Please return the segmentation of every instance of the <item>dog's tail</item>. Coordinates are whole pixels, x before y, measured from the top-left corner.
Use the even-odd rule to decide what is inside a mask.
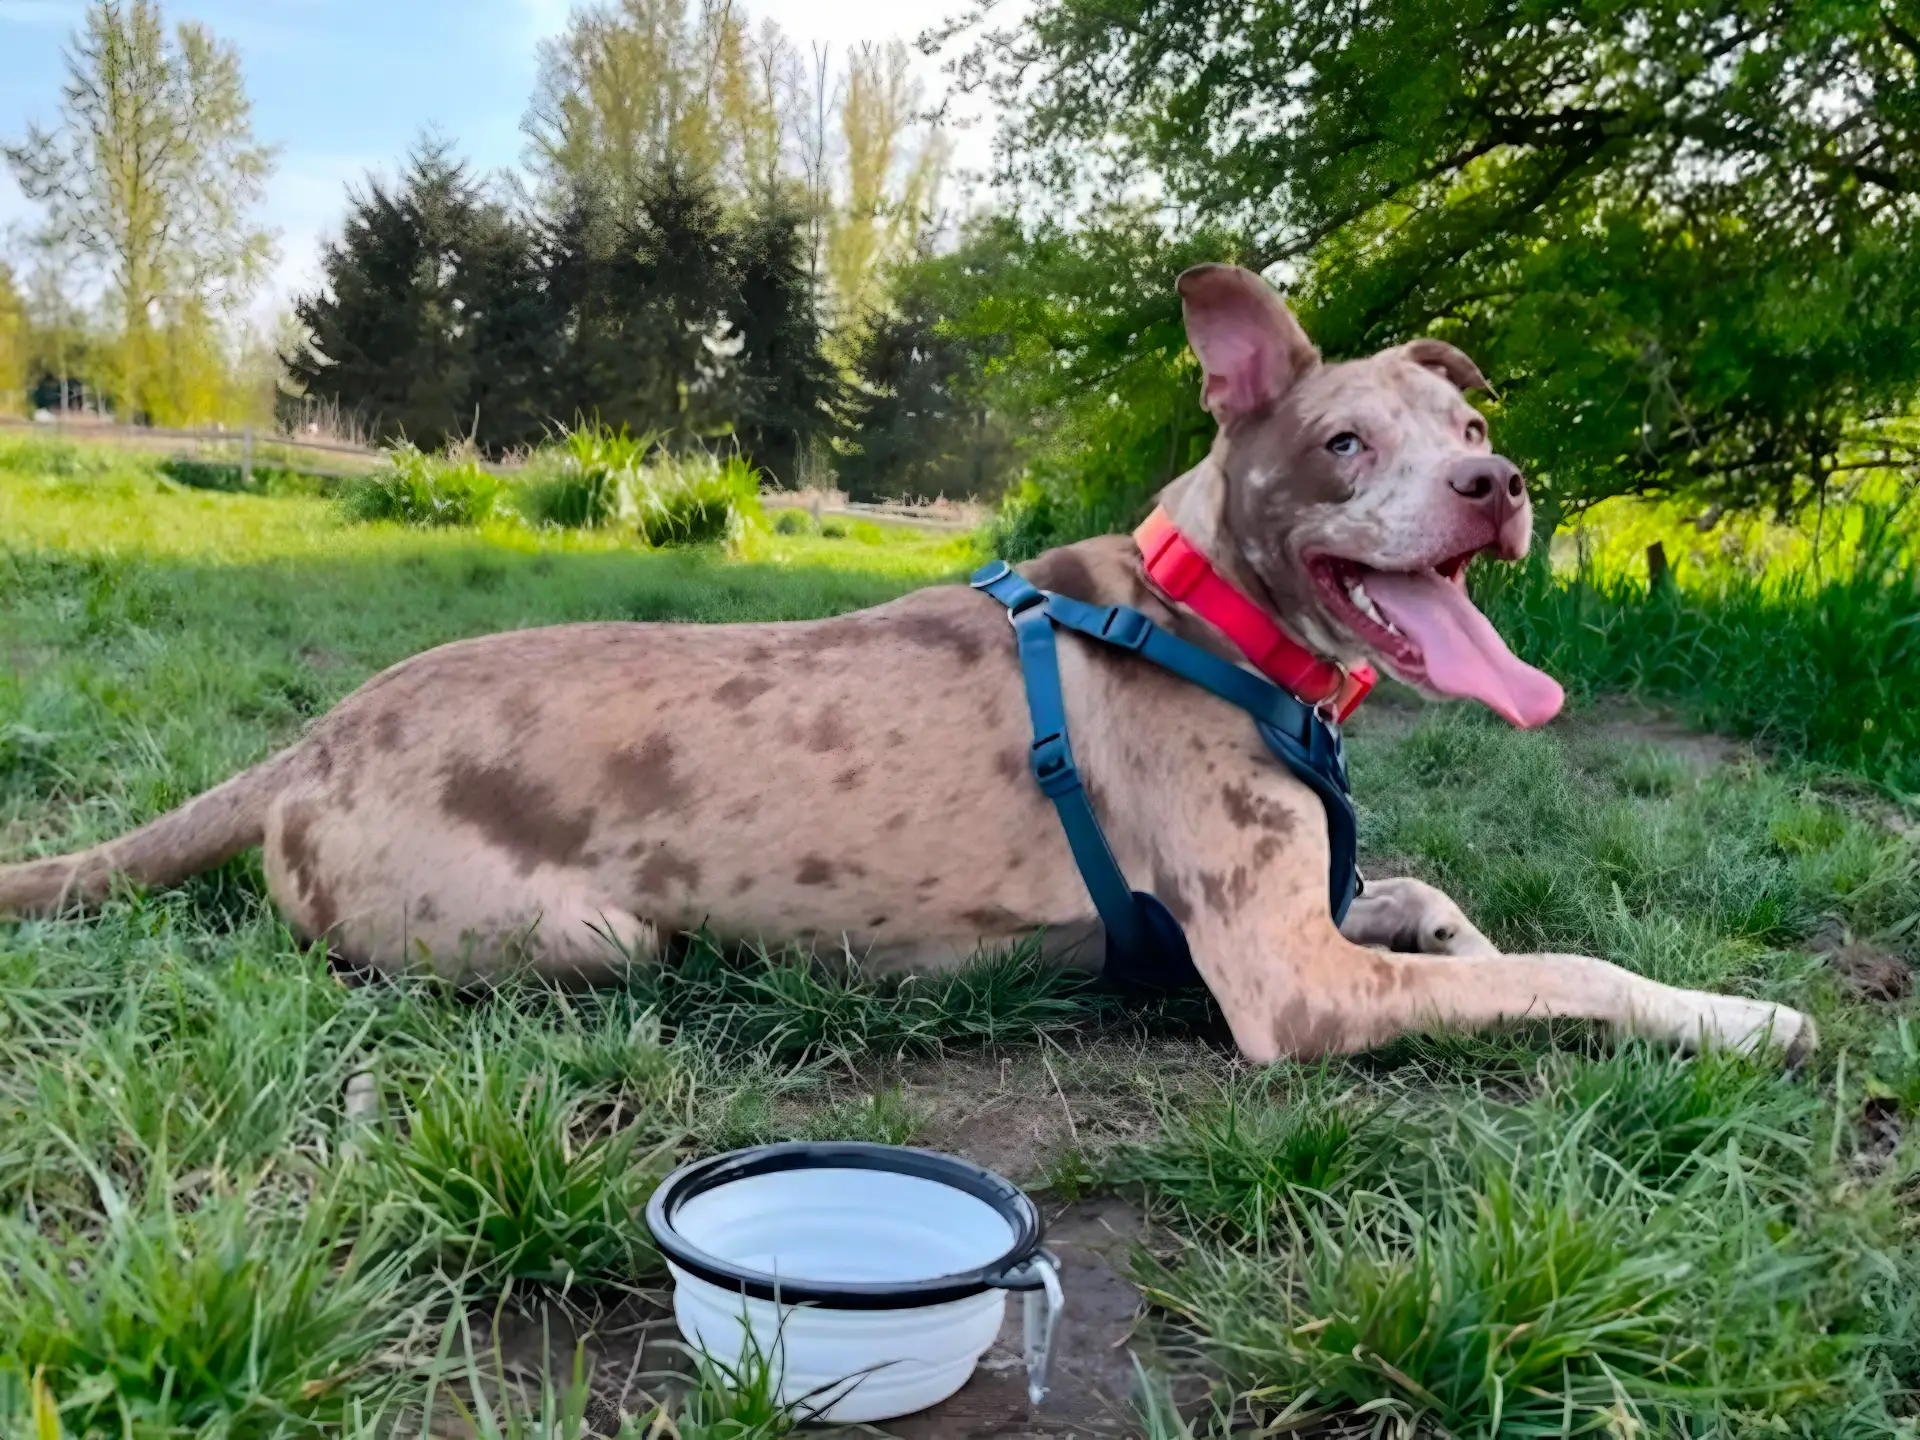
[[[284,784],[293,750],[286,751],[202,794],[181,807],[120,838],[70,855],[0,867],[0,917],[47,917],[73,908],[98,904],[109,895],[117,878],[142,886],[166,886],[213,867],[263,840],[267,808]]]

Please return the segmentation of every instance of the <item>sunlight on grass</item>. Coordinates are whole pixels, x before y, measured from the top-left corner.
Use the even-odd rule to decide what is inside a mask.
[[[1902,975],[1920,953],[1920,852],[1863,784],[1790,761],[1703,755],[1584,716],[1526,735],[1462,709],[1362,718],[1350,735],[1365,862],[1442,883],[1502,946],[1598,953],[1658,979],[1778,998],[1813,1012],[1826,1042],[1802,1074],[1719,1053],[1690,1058],[1561,1022],[1408,1037],[1365,1056],[1252,1072],[1191,1039],[1213,1019],[1200,998],[1129,1010],[1023,945],[948,975],[873,975],[857,956],[727,948],[700,934],[593,992],[566,992],[521,975],[469,994],[420,978],[347,989],[274,916],[252,855],[168,893],[123,896],[90,918],[0,926],[0,1434],[266,1440],[318,1433],[387,1440],[430,1411],[502,1440],[782,1435],[793,1425],[749,1369],[698,1369],[690,1391],[591,1421],[586,1370],[519,1373],[472,1336],[472,1316],[520,1296],[584,1302],[658,1277],[637,1210],[664,1169],[690,1154],[797,1137],[905,1142],[953,1130],[955,1098],[902,1077],[960,1054],[1028,1058],[1044,1106],[1067,1103],[1053,1063],[1110,1067],[1114,1126],[1090,1124],[1034,1163],[1065,1198],[1118,1193],[1146,1204],[1162,1226],[1137,1271],[1152,1301],[1141,1425],[1156,1437],[1325,1424],[1347,1434],[1900,1435],[1920,1341],[1909,1195],[1920,1180],[1920,1015],[1912,998],[1867,998],[1825,954],[1840,934]],[[0,448],[0,853],[9,859],[119,832],[257,760],[386,664],[464,634],[575,620],[740,621],[827,616],[965,574],[971,541],[889,527],[833,539],[801,526],[754,528],[734,543],[655,552],[602,530],[350,524],[326,498],[208,492],[163,480],[149,462]],[[1184,1072],[1137,1060],[1143,1036],[1175,1036],[1198,1057]]]

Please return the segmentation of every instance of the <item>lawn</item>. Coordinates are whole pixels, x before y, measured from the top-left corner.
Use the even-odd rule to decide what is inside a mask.
[[[1825,1043],[1807,1069],[1610,1043],[1578,1026],[1420,1038],[1337,1063],[1249,1070],[1219,1048],[1204,1004],[1127,1012],[1015,951],[941,979],[880,983],[847,956],[727,955],[695,940],[680,960],[589,996],[514,981],[480,997],[421,982],[345,986],[275,919],[251,856],[173,892],[124,897],[94,919],[0,927],[0,1436],[273,1437],[435,1433],[559,1437],[660,1434],[659,1265],[633,1215],[657,1177],[685,1155],[777,1137],[851,1135],[959,1149],[1027,1181],[1088,1260],[1068,1280],[1085,1338],[1099,1293],[1123,1336],[1139,1287],[1138,1374],[1075,1415],[1073,1433],[1202,1434],[1267,1427],[1330,1434],[1911,1435],[1920,1365],[1920,1260],[1910,1216],[1920,1043],[1907,966],[1920,955],[1920,848],[1882,789],[1854,776],[1694,732],[1602,696],[1537,735],[1388,695],[1358,719],[1351,738],[1367,868],[1441,882],[1503,946],[1595,952],[1662,980],[1780,998],[1814,1013]],[[184,489],[143,462],[19,446],[0,452],[0,859],[50,852],[120,832],[264,755],[379,668],[459,635],[570,620],[799,618],[859,607],[966,571],[967,543],[894,530],[835,539],[756,530],[734,547],[652,551],[619,539],[510,524],[442,531],[350,523],[328,499]],[[712,1371],[669,1403],[687,1438],[780,1434],[748,1382]],[[1126,1351],[1102,1339],[1085,1373],[1133,1375]]]

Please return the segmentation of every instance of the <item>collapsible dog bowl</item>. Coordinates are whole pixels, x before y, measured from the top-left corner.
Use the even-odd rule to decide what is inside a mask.
[[[904,1147],[849,1142],[779,1144],[734,1152],[686,1165],[658,1187],[645,1218],[673,1276],[675,1318],[686,1342],[726,1364],[758,1352],[779,1376],[779,1393],[803,1418],[857,1423],[905,1415],[934,1404],[959,1390],[1002,1327],[1008,1291],[1025,1291],[1025,1343],[1030,1399],[1043,1397],[1053,1326],[1062,1304],[1055,1260],[1041,1248],[1042,1222],[1033,1201],[1003,1177],[956,1158]]]

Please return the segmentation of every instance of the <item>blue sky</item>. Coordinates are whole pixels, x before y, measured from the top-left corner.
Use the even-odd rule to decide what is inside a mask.
[[[263,305],[271,306],[313,280],[319,238],[339,225],[347,185],[372,169],[390,171],[425,126],[435,126],[482,168],[517,164],[523,146],[518,126],[534,81],[537,41],[563,28],[570,0],[163,0],[167,20],[195,19],[238,46],[254,107],[256,134],[282,148],[265,206],[265,222],[280,232],[281,259]],[[0,138],[17,139],[29,121],[54,122],[64,70],[62,52],[85,11],[85,0],[0,0]],[[912,37],[953,6],[947,0],[746,0],[755,19],[768,15],[802,46],[817,39],[841,46],[860,38]],[[0,175],[0,227],[28,218],[31,209],[8,175]],[[922,62],[928,84],[938,83],[933,67]]]

